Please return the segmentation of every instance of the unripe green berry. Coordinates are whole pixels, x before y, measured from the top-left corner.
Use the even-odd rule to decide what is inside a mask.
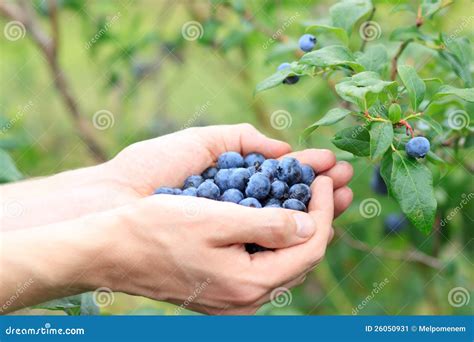
[[[394,103],[390,105],[388,115],[392,123],[396,123],[400,121],[402,112],[400,105],[396,103]]]

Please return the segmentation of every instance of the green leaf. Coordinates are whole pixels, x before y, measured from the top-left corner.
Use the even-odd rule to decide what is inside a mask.
[[[427,154],[426,159],[435,164],[446,164],[446,161],[445,161],[440,157],[432,151],[429,151]]]
[[[442,4],[442,0],[423,0],[421,6],[422,12],[422,16],[427,17],[429,17],[433,15],[436,11],[440,9]]]
[[[451,39],[442,34],[441,39],[442,44],[447,48],[443,50],[439,50],[440,56],[448,62],[451,66],[454,71],[465,83],[467,87],[472,87],[472,75],[470,69],[470,65],[472,58],[472,52],[471,45],[468,39],[466,38]]]
[[[33,306],[33,308],[41,309],[45,309],[55,311],[63,311],[69,315],[95,315],[99,314],[99,310],[97,306],[93,300],[93,294],[89,292],[77,295],[53,300],[48,302]]]
[[[408,158],[398,153],[394,153],[391,178],[391,188],[393,195],[400,205],[403,212],[420,231],[427,233],[431,231],[434,222],[437,204],[434,195],[431,172],[425,165],[414,159]]]
[[[392,194],[390,186],[391,185],[391,181],[392,167],[393,161],[392,154],[393,154],[392,150],[388,150],[384,155],[381,161],[380,166],[380,174],[384,181],[387,187],[388,193]]]
[[[422,79],[418,75],[415,69],[411,66],[406,65],[402,65],[398,67],[398,73],[409,94],[412,109],[416,112],[418,109],[419,104],[423,101],[426,90],[426,86]]]
[[[357,57],[357,62],[361,64],[365,69],[367,71],[372,71],[382,73],[385,69],[388,64],[388,54],[385,46],[381,44],[375,45],[370,45],[364,53]]]
[[[366,110],[377,101],[379,94],[387,90],[391,92],[395,92],[398,84],[394,81],[382,81],[377,73],[369,71],[354,75],[350,78],[343,79],[343,81],[337,84],[335,88],[337,93],[345,100],[358,105],[361,109]]]
[[[434,130],[437,135],[441,135],[445,132],[443,132],[443,127],[435,120],[431,117],[427,115],[423,115],[416,118],[421,121],[422,121],[428,125]]]
[[[375,122],[371,125],[370,132],[370,155],[371,159],[376,159],[382,156],[388,149],[392,143],[393,137],[393,128],[391,122]]]
[[[10,182],[12,181],[16,181],[22,178],[22,175],[18,169],[17,169],[13,160],[7,152],[2,149],[0,149],[0,183]]]
[[[458,88],[448,85],[444,85],[439,88],[437,93],[434,96],[434,98],[438,98],[451,95],[456,96],[466,101],[470,102],[474,102],[474,88]]]
[[[329,111],[320,119],[305,129],[302,135],[303,139],[307,137],[315,130],[320,126],[326,126],[331,125],[343,119],[349,114],[351,113],[351,111],[346,109],[340,108],[334,108]]]
[[[300,64],[313,66],[323,68],[329,67],[333,68],[341,66],[349,66],[354,70],[358,72],[363,70],[363,66],[356,62],[355,58],[349,49],[343,46],[337,45],[332,45],[304,54],[301,58],[299,62]]]
[[[399,41],[416,40],[420,40],[424,41],[428,39],[428,37],[422,34],[416,26],[412,26],[408,27],[405,27],[397,28],[391,32],[389,39],[391,41]]]
[[[332,21],[334,26],[341,27],[349,34],[350,34],[356,22],[371,11],[373,7],[370,0],[346,0],[337,3],[330,8],[330,13]]]
[[[336,133],[332,141],[335,146],[342,150],[352,153],[357,156],[370,156],[370,135],[368,130],[363,126],[358,125],[358,126],[346,128]]]
[[[308,27],[307,26],[306,32],[310,32],[316,34],[327,33],[325,32],[330,33],[332,34],[340,40],[345,45],[347,45],[349,40],[348,36],[345,30],[339,27],[335,27],[327,25],[317,24],[315,24]]]

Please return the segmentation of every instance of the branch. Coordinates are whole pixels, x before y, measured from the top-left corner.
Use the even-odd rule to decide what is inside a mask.
[[[396,79],[397,75],[397,66],[398,60],[399,58],[406,48],[412,41],[411,39],[404,41],[400,46],[397,52],[393,58],[391,64],[391,80],[393,81]]]
[[[335,231],[335,235],[339,237],[345,243],[351,247],[358,250],[366,252],[380,257],[403,261],[420,263],[422,264],[438,270],[442,269],[442,263],[438,259],[428,255],[416,250],[406,251],[399,252],[399,251],[388,250],[384,248],[370,246],[363,242],[352,238],[345,233],[341,233],[337,228]]]
[[[375,13],[376,9],[374,6],[367,20],[364,24],[364,28],[363,28],[362,32],[365,32],[366,28],[369,26],[369,22],[372,21]],[[363,39],[360,49],[360,50],[362,53],[365,49],[365,45],[366,46],[368,40],[363,38],[362,41]]]
[[[21,22],[25,27],[29,34],[32,40],[38,47],[44,55],[55,83],[57,89],[73,120],[79,135],[84,141],[96,160],[100,162],[107,160],[106,154],[95,138],[93,130],[88,121],[81,114],[78,103],[73,96],[66,76],[60,66],[57,58],[58,42],[58,23],[57,16],[56,1],[50,1],[50,18],[52,26],[52,37],[49,37],[38,24],[31,8],[25,2],[21,2],[20,6],[8,5],[4,2],[0,2],[0,14],[7,18]]]

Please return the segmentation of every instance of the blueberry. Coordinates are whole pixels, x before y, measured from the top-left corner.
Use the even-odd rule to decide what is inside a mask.
[[[378,194],[385,195],[389,192],[388,191],[385,183],[380,173],[380,166],[376,166],[374,170],[371,180],[370,184],[373,191]]]
[[[186,188],[192,187],[197,188],[204,180],[202,176],[198,175],[192,175],[187,178],[184,183],[183,189],[188,189]]]
[[[174,190],[174,195],[182,195],[182,191],[183,193],[182,189],[176,188]]]
[[[247,186],[245,190],[245,194],[249,197],[253,197],[257,199],[264,199],[270,193],[271,185],[269,178],[263,174],[257,173],[250,177]]]
[[[215,184],[219,187],[220,191],[223,192],[228,189],[230,188],[229,183],[229,179],[232,172],[232,169],[221,169],[223,170],[219,170],[215,176],[214,180]]]
[[[232,170],[229,176],[228,181],[228,186],[231,188],[237,189],[241,191],[245,191],[246,186],[250,177],[250,173],[248,169],[246,168],[237,168],[235,169],[230,169]]]
[[[218,171],[219,170],[215,167],[209,167],[202,173],[202,177],[205,179],[209,179],[214,178]]]
[[[281,208],[281,201],[279,199],[273,198],[271,198],[265,203],[264,207],[274,207]]]
[[[287,194],[289,188],[287,184],[285,182],[278,180],[272,181],[270,195],[271,197],[276,199],[280,199],[284,198]]]
[[[226,152],[222,154],[218,157],[218,159],[217,164],[218,168],[222,169],[239,168],[244,166],[244,160],[242,156],[239,153],[235,152]]]
[[[267,176],[268,178],[273,179],[276,175],[279,163],[279,161],[274,159],[266,159],[258,169],[258,171]]]
[[[287,84],[294,84],[298,82],[299,80],[299,76],[295,75],[293,75],[286,77],[282,82],[282,83]],[[285,63],[280,64],[277,69],[279,71],[286,69],[291,67],[290,63],[285,62]]]
[[[394,233],[402,231],[407,225],[407,221],[405,216],[402,214],[390,214],[385,218],[384,223],[384,230],[386,234]]]
[[[244,158],[244,162],[246,167],[256,166],[257,167],[261,165],[265,160],[265,158],[262,154],[258,153],[250,153]]]
[[[269,250],[269,249],[253,243],[252,243],[245,244],[245,246],[246,251],[250,254],[254,254],[255,253]]]
[[[200,197],[204,197],[210,199],[217,200],[220,194],[220,191],[218,186],[213,182],[209,180],[206,180],[198,187],[197,192],[197,196]]]
[[[299,183],[294,185],[290,187],[288,194],[290,199],[296,199],[307,205],[311,197],[311,191],[308,185],[307,185],[303,183]]]
[[[163,194],[176,195],[177,193],[177,191],[175,191],[180,189],[177,189],[169,187],[160,187],[155,190],[154,194]]]
[[[316,44],[317,41],[315,36],[314,36],[310,34],[305,34],[299,38],[299,45],[300,49],[304,51],[304,52],[308,52],[312,50]]]
[[[296,199],[289,199],[284,202],[283,201],[282,207],[286,209],[290,209],[300,211],[305,211],[307,210],[305,204],[300,201]]]
[[[249,175],[251,176],[257,172],[257,167],[253,166],[251,166],[246,169],[249,171]]]
[[[185,196],[191,196],[196,197],[197,195],[197,188],[193,187],[190,187],[182,191],[182,195]]]
[[[301,166],[302,172],[302,177],[301,181],[310,187],[316,176],[314,171],[312,167],[306,164],[302,164]]]
[[[228,202],[232,202],[237,204],[244,199],[244,196],[241,191],[240,191],[236,189],[228,189],[221,195],[220,200],[223,201]]]
[[[258,208],[262,208],[262,206],[260,202],[255,198],[251,197],[248,197],[237,203],[244,206]]]
[[[430,144],[429,140],[424,137],[415,137],[411,139],[410,139],[406,145],[405,144],[405,149],[408,155],[415,158],[424,158],[430,149]]]
[[[277,178],[282,181],[286,182],[289,186],[297,183],[301,181],[302,175],[302,170],[300,165],[297,159],[289,157],[287,157],[280,161],[277,170]]]

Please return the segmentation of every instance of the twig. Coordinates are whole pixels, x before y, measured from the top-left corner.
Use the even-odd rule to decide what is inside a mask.
[[[106,153],[96,140],[92,129],[89,123],[81,114],[77,101],[73,96],[68,81],[64,72],[60,66],[57,57],[59,31],[56,5],[56,1],[50,1],[50,17],[52,29],[52,35],[50,38],[38,24],[31,9],[26,3],[22,2],[20,6],[17,6],[0,2],[0,14],[7,18],[21,22],[25,27],[31,37],[32,40],[38,47],[44,55],[55,83],[55,85],[75,124],[76,129],[96,160],[101,162],[107,159]]]
[[[366,28],[369,26],[369,22],[372,21],[375,13],[376,9],[374,6],[367,20],[364,24],[364,28],[363,28],[362,32],[365,32]],[[368,40],[363,38],[362,40],[363,40],[361,45],[360,50],[362,53],[364,51]]]
[[[384,248],[370,246],[363,242],[362,241],[351,238],[348,234],[342,233],[337,229],[335,229],[335,235],[341,239],[345,243],[351,247],[358,250],[371,253],[372,254],[380,257],[410,262],[417,262],[435,269],[442,269],[442,263],[438,259],[428,255],[416,250],[406,251],[398,251],[388,250]]]
[[[412,41],[412,39],[410,39],[405,41],[400,45],[400,46],[397,52],[393,58],[392,57],[391,68],[391,79],[392,81],[396,79],[397,75],[397,66],[398,60],[401,55],[406,48]]]

